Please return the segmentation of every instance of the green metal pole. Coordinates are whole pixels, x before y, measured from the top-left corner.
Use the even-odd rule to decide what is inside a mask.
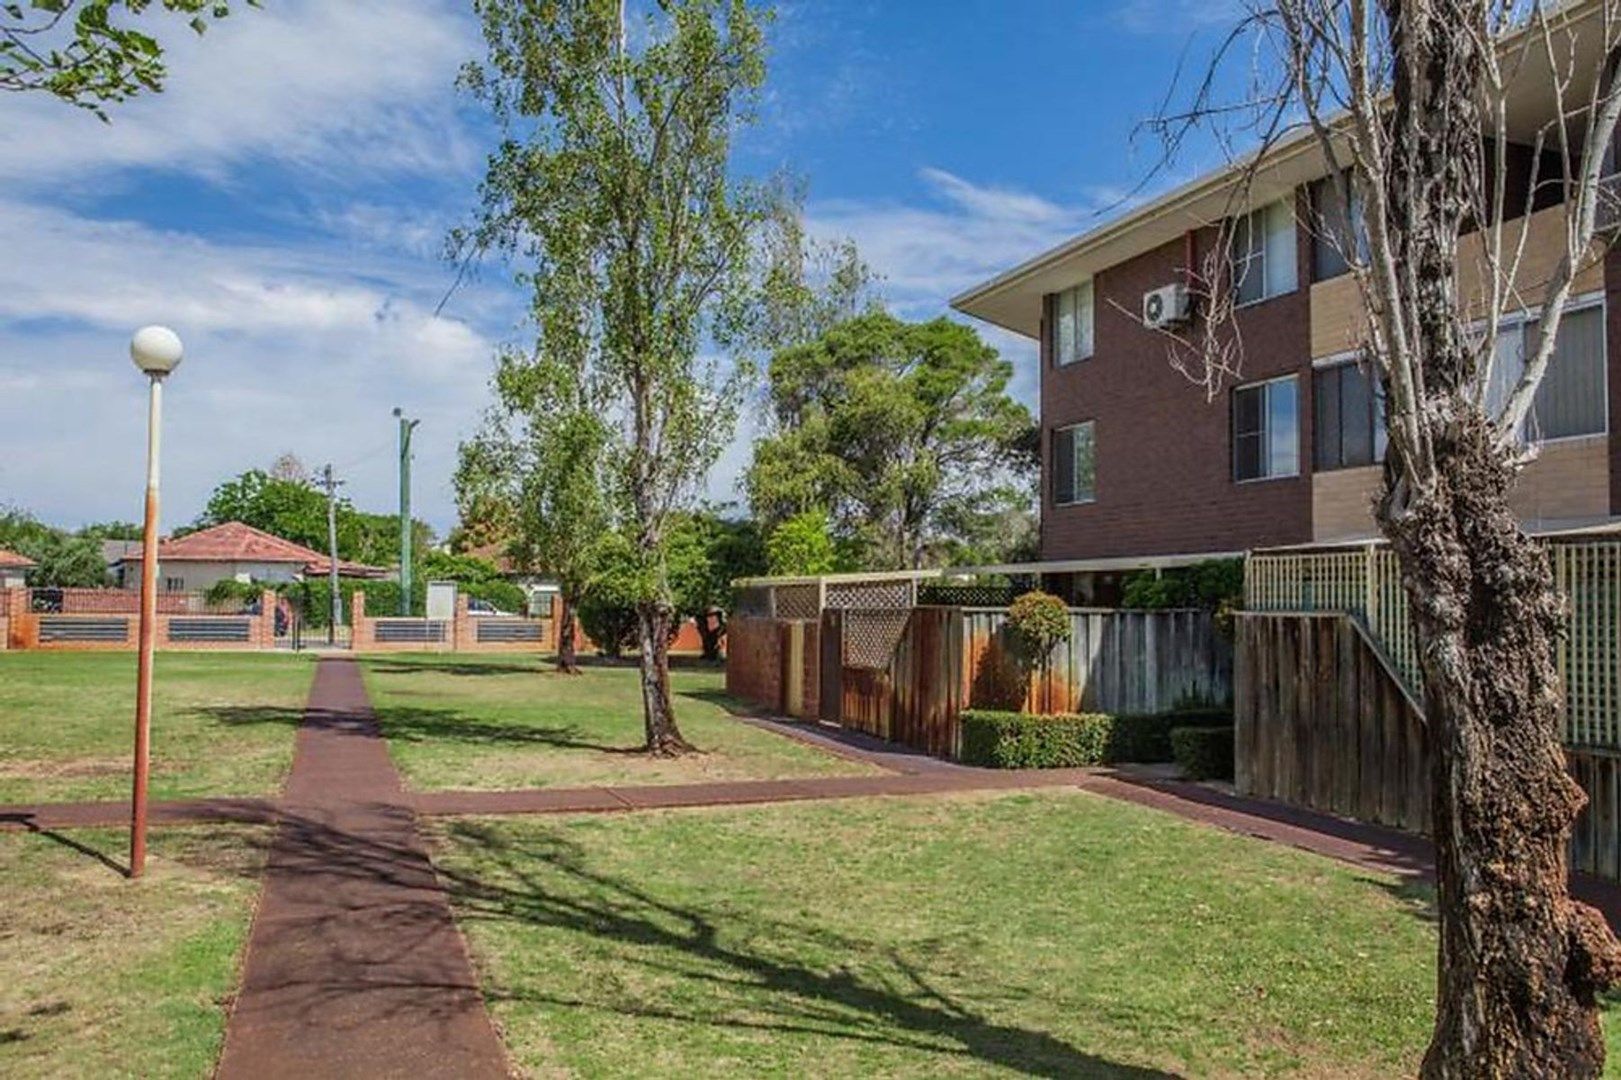
[[[399,422],[399,479],[400,483],[399,504],[401,556],[400,567],[400,590],[399,613],[403,618],[411,615],[412,577],[412,535],[410,478],[411,456],[411,435],[419,421],[405,418],[401,409],[395,407],[394,414]]]

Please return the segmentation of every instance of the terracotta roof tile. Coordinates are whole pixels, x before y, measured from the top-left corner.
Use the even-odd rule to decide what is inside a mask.
[[[24,556],[5,549],[0,549],[0,568],[15,569],[28,569],[37,565],[34,561]]]
[[[228,522],[177,538],[160,541],[158,551],[159,562],[238,562],[283,563],[297,565],[312,573],[325,573],[329,565],[328,557],[312,549],[239,522]],[[380,573],[378,568],[340,561],[340,572],[362,575]],[[141,560],[141,545],[134,545],[120,561],[135,562]]]

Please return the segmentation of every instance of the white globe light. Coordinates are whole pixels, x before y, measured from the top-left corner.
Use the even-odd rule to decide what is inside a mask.
[[[132,360],[141,371],[150,376],[161,377],[168,375],[180,364],[183,354],[183,347],[180,339],[174,331],[162,326],[147,326],[137,331],[131,340],[130,351]]]

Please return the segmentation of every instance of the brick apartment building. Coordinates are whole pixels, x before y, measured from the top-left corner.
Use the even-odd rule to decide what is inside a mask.
[[[951,302],[957,310],[1040,342],[1041,568],[1058,589],[1085,594],[1115,571],[1142,565],[1171,565],[1259,548],[1348,542],[1375,536],[1371,507],[1383,451],[1379,394],[1356,354],[1362,319],[1359,290],[1323,223],[1356,219],[1339,211],[1319,145],[1308,133],[1278,143],[1255,170],[1243,214],[1230,217],[1239,167],[1209,174],[964,292]],[[1525,437],[1538,453],[1519,479],[1514,501],[1527,527],[1540,532],[1605,527],[1621,516],[1621,438],[1610,418],[1621,413],[1621,249],[1582,269]],[[1493,394],[1507,395],[1542,298],[1540,288],[1563,253],[1565,218],[1556,154],[1534,161],[1534,134],[1553,118],[1528,86],[1511,103],[1505,223],[1512,243],[1528,229],[1519,278],[1529,307],[1504,319]],[[1143,314],[1149,294],[1188,283],[1220,239],[1222,221],[1228,222],[1230,276],[1239,292],[1234,320],[1242,342],[1241,375],[1212,397],[1170,364],[1173,345]],[[1599,2],[1582,4],[1571,16],[1599,72]],[[1482,296],[1473,235],[1464,239],[1460,270],[1465,296]],[[1197,309],[1171,332],[1197,334]]]

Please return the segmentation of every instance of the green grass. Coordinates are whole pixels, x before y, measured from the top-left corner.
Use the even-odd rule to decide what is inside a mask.
[[[873,773],[874,769],[740,723],[725,710],[721,669],[702,665],[680,665],[672,671],[672,687],[680,730],[704,752],[672,760],[651,759],[634,752],[643,742],[638,672],[630,666],[587,666],[579,676],[558,676],[544,659],[532,656],[396,654],[364,659],[366,683],[396,763],[410,785],[418,789],[505,789],[613,784],[650,784]]]
[[[471,820],[439,824],[439,852],[493,1012],[518,1063],[531,1074],[775,1076],[1394,1076],[1414,1073],[1432,1022],[1433,926],[1428,892],[1287,848],[1184,823],[1158,812],[1073,791],[654,813],[606,818]]]
[[[278,790],[290,764],[296,727],[307,697],[314,665],[305,657],[272,653],[159,653],[155,665],[151,787],[154,799],[218,795],[269,795]],[[0,804],[118,798],[128,795],[133,733],[135,658],[132,653],[0,652]]]
[[[22,832],[0,833],[0,880],[6,883],[4,904],[0,904],[0,1074],[9,1077],[205,1077],[212,1072],[223,1037],[226,1003],[236,984],[240,957],[251,918],[267,828],[153,830],[146,877],[131,882],[96,858],[98,852],[117,860],[125,858],[125,834],[120,831],[74,831],[70,840]]]

